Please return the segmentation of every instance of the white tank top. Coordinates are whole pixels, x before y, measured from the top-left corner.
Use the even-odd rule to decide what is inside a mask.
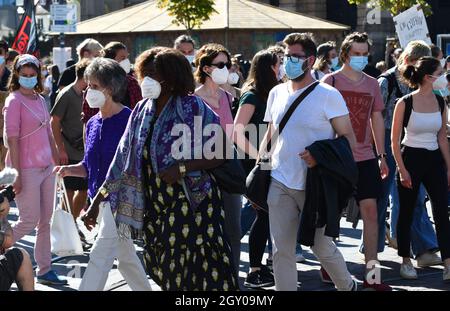
[[[409,122],[407,127],[405,131],[405,135],[402,144],[409,147],[418,148],[423,148],[432,151],[439,149],[438,140],[437,135],[442,126],[442,116],[440,111],[433,113],[419,113],[412,110]]]

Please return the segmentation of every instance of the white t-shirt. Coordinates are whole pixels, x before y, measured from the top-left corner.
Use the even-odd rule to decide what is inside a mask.
[[[271,174],[272,177],[289,188],[297,190],[305,190],[307,168],[306,164],[299,156],[308,146],[318,140],[333,139],[336,135],[331,125],[330,120],[336,117],[347,115],[349,114],[346,104],[341,94],[334,88],[324,83],[320,83],[311,94],[310,93],[296,109],[290,118],[277,141],[276,146],[273,146],[272,160],[273,168]],[[283,83],[273,88],[269,94],[266,112],[264,122],[270,122],[277,129],[283,117],[293,102],[308,87],[298,90],[291,95],[288,87],[288,83]]]

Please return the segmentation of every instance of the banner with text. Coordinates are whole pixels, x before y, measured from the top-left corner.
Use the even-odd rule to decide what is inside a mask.
[[[421,9],[420,5],[416,5],[401,13],[393,18],[396,29],[397,34],[399,38],[401,46],[405,48],[409,42],[416,40],[422,40],[429,44],[432,44],[430,37],[428,28],[425,16],[422,9]]]

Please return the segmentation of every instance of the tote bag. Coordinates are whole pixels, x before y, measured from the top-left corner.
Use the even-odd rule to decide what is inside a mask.
[[[67,208],[67,211],[63,209],[63,201],[65,207],[69,207],[66,189],[62,177],[57,177],[55,184],[55,190],[54,211],[51,223],[51,252],[61,257],[70,256],[81,255],[83,254],[83,250],[81,242],[70,208]]]

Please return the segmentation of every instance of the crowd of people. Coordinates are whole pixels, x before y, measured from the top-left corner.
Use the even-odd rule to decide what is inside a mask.
[[[318,277],[342,291],[356,291],[360,285],[351,274],[335,240],[339,235],[339,222],[354,201],[364,225],[360,250],[366,264],[362,287],[369,290],[388,291],[393,288],[381,280],[370,279],[371,272],[386,244],[396,249],[402,260],[399,273],[404,279],[418,279],[411,257],[415,259],[418,267],[444,265],[443,280],[450,281],[450,223],[448,214],[450,181],[450,153],[448,139],[448,114],[450,57],[446,58],[438,47],[417,40],[393,52],[394,68],[387,68],[385,61],[371,64],[371,42],[367,34],[355,32],[348,35],[339,48],[335,41],[317,45],[310,33],[291,33],[284,40],[256,53],[247,68],[246,63],[221,44],[209,43],[199,47],[191,37],[184,35],[176,39],[173,47],[154,47],[140,54],[132,65],[127,46],[120,42],[110,42],[104,46],[94,39],[86,39],[77,48],[78,62],[70,61],[61,73],[57,65],[44,64],[32,54],[16,55],[6,41],[0,41],[0,102],[4,103],[2,114],[3,136],[0,153],[0,166],[16,169],[18,174],[13,187],[20,220],[11,227],[5,220],[9,211],[8,203],[0,204],[0,290],[8,290],[14,281],[22,291],[35,288],[29,253],[13,245],[35,229],[34,259],[37,265],[36,281],[43,284],[66,285],[68,279],[52,270],[50,232],[56,178],[63,178],[70,210],[76,224],[81,220],[89,231],[100,226],[92,246],[79,228],[79,236],[90,257],[79,290],[103,290],[115,258],[119,262],[118,269],[132,290],[151,290],[148,276],[164,290],[238,290],[242,237],[249,234],[249,269],[243,285],[253,289],[275,286],[276,290],[296,291],[298,285],[297,262],[304,261],[301,245],[310,247],[321,266]],[[212,171],[228,162],[218,146],[211,147],[211,141],[233,143],[243,156],[239,160],[247,176],[262,159],[270,159],[271,167],[266,207],[252,202],[243,191],[233,193],[223,187]],[[134,242],[142,238],[144,243],[144,263],[137,257]],[[180,159],[178,125],[183,125],[192,135],[183,136]],[[431,201],[435,230],[425,207],[427,197]],[[256,129],[256,141],[247,129],[251,127]],[[267,249],[269,256],[265,264],[261,261]]]

